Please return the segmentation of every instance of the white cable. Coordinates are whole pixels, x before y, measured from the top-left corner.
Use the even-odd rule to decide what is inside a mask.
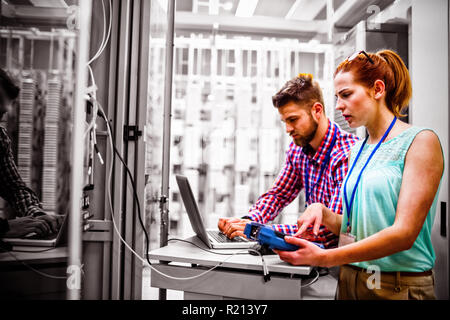
[[[261,258],[262,262],[262,266],[263,270],[264,280],[266,281],[269,281],[270,279],[269,275],[269,271],[263,255],[262,253],[257,250],[251,248],[247,250],[258,254]],[[268,277],[268,279],[266,280],[266,277]]]
[[[112,203],[109,185],[111,184],[112,172],[112,166],[114,154],[114,146],[112,140],[112,134],[111,129],[108,122],[107,127],[108,135],[110,143],[111,151],[110,167],[109,174],[107,182],[107,195],[110,208],[111,212],[111,221],[112,219],[114,229],[122,243],[140,260],[145,264],[149,266],[152,270],[163,276],[173,280],[177,280],[182,281],[192,280],[203,276],[217,268],[221,266],[225,262],[230,259],[234,256],[242,253],[248,250],[243,250],[235,253],[231,255],[213,267],[198,275],[190,277],[182,277],[184,278],[170,276],[158,270],[151,265],[143,258],[131,248],[121,235],[121,234],[116,225],[112,208],[113,208]],[[103,115],[106,120],[107,118],[100,104],[99,109]]]
[[[93,71],[90,65],[86,66],[88,67],[89,74],[91,78],[92,84],[92,93],[93,103],[92,101],[93,107],[93,116],[87,128],[84,133],[84,136],[86,136],[90,130],[91,130],[96,127],[95,126],[96,121],[98,112],[98,104],[96,92],[97,92],[97,88],[95,78],[93,72]],[[96,138],[94,141],[95,141],[96,144]]]
[[[99,103],[97,100],[97,88],[95,78],[92,69],[90,65],[88,65],[88,68],[90,76],[92,80],[92,104],[93,108],[92,113],[92,118],[88,126],[88,127],[84,133],[84,137],[90,132],[92,133],[93,141],[95,148],[96,149],[91,152],[94,153],[94,151],[97,155],[101,164],[103,165],[104,163],[103,159],[100,152],[98,151],[97,146],[97,124],[96,124],[98,116],[99,107]]]
[[[109,41],[111,33],[112,25],[112,2],[113,1],[109,0],[109,10],[110,8],[109,15],[109,22],[108,33],[101,49],[95,58],[96,59],[102,54],[106,47]],[[105,18],[106,20],[106,17]]]
[[[304,285],[301,285],[301,288],[304,288],[309,286],[315,283],[318,279],[320,275],[318,270],[316,268],[315,270],[317,274],[315,278],[310,282]]]
[[[108,122],[107,124],[107,131],[110,142],[111,150],[111,161],[108,179],[107,182],[107,194],[111,212],[111,219],[113,223],[113,226],[120,240],[135,256],[145,264],[147,264],[152,270],[165,277],[175,280],[190,280],[198,278],[210,272],[220,266],[235,255],[242,253],[244,251],[233,254],[228,257],[227,258],[210,269],[198,275],[184,278],[173,277],[163,273],[155,268],[131,248],[128,244],[122,237],[120,232],[117,227],[115,222],[109,185],[111,184],[112,172],[112,165],[114,157],[114,146],[112,140],[112,133]],[[107,117],[101,106],[98,102],[96,96],[96,91],[97,89],[92,69],[90,64],[98,58],[103,52],[109,40],[112,26],[112,2],[109,0],[110,9],[108,34],[105,39],[106,19],[106,12],[104,2],[104,0],[102,0],[104,23],[104,30],[102,42],[99,49],[92,59],[88,62],[87,66],[91,77],[94,90],[93,91],[93,96],[94,100],[93,104],[94,108],[93,113],[93,117],[84,135],[85,136],[89,131],[93,130],[94,142],[96,143],[96,136],[95,132],[96,128],[96,121],[98,110],[101,111],[106,121]]]
[[[99,55],[99,53],[103,47],[106,37],[106,12],[104,0],[101,0],[102,4],[103,20],[103,27],[102,40],[99,47],[93,57],[89,60],[87,64],[90,65]]]
[[[67,276],[56,276],[45,273],[38,270],[34,268],[30,265],[19,259],[12,253],[9,251],[7,251],[9,255],[10,255],[17,261],[23,264],[23,265],[31,270],[36,273],[42,276],[52,279],[62,280],[63,279],[67,279]],[[30,252],[32,252],[31,250]]]
[[[94,61],[102,54],[106,47],[109,40],[111,34],[112,24],[112,4],[111,0],[109,0],[109,6],[110,10],[109,19],[109,24],[107,36],[105,38],[106,28],[106,11],[105,7],[104,0],[102,0],[103,11],[104,25],[104,29],[102,42],[97,52],[94,56],[88,63],[89,66],[93,61]]]
[[[107,35],[106,34],[106,11],[105,4],[104,0],[102,0],[103,18],[103,32],[102,41],[98,50],[92,59],[88,61],[87,65],[92,82],[92,86],[93,108],[92,112],[93,112],[92,118],[88,127],[84,133],[83,138],[91,131],[93,138],[94,146],[97,146],[97,136],[96,131],[97,129],[96,122],[98,114],[98,104],[96,92],[97,92],[97,88],[93,71],[90,65],[91,63],[101,56],[107,45],[109,41],[111,33],[112,25],[112,2],[113,1],[109,0],[109,23]],[[96,152],[100,162],[103,166],[104,162],[103,159],[98,149],[91,152]]]
[[[103,165],[104,163],[101,155],[96,148],[97,144],[97,132],[96,134],[97,127],[96,123],[98,115],[98,104],[97,97],[96,93],[97,89],[96,83],[92,68],[88,64],[88,69],[92,84],[92,95],[91,97],[93,109],[92,112],[92,118],[89,123],[83,135],[84,139],[89,133],[90,135],[91,148],[89,150],[89,160],[94,159],[94,154],[96,153],[98,157],[101,164]],[[92,160],[91,166],[93,167],[94,164]]]

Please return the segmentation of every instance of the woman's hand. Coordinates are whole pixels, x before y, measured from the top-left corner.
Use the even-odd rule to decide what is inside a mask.
[[[279,255],[280,259],[284,261],[293,265],[301,265],[320,266],[324,266],[324,258],[326,250],[320,248],[314,244],[306,240],[294,237],[286,236],[285,238],[285,242],[296,245],[300,248],[295,251],[288,251],[272,250]]]
[[[318,235],[319,229],[322,223],[323,219],[323,204],[319,203],[314,203],[307,207],[307,208],[303,213],[297,220],[298,228],[298,232],[294,236],[298,237],[301,236],[305,236],[304,234],[309,226],[313,225],[312,233],[316,236]]]

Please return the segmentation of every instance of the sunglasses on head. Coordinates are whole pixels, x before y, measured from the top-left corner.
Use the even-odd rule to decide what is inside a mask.
[[[369,55],[363,50],[360,51],[358,51],[353,54],[347,58],[347,61],[351,61],[355,59],[361,54],[362,54],[367,58],[370,63],[374,64],[373,58],[372,60]]]

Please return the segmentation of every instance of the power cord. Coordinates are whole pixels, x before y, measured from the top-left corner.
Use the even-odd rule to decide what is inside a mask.
[[[10,251],[6,251],[9,255],[13,257],[14,259],[22,264],[29,269],[38,274],[47,278],[61,280],[67,279],[67,276],[57,276],[48,274],[38,270],[34,268],[30,265],[19,259],[11,252]],[[49,251],[51,250],[35,251],[21,251],[15,250],[15,252],[40,252]]]
[[[112,2],[113,1],[109,0],[109,24],[107,34],[106,36],[106,11],[105,4],[104,0],[102,0],[103,17],[104,21],[103,26],[103,35],[101,44],[95,55],[89,60],[88,65],[89,65],[98,58],[102,54],[105,49],[108,42],[111,34],[112,22]]]
[[[92,155],[95,150],[100,161],[103,165],[103,160],[97,146],[96,135],[96,117],[98,113],[98,103],[96,97],[96,91],[97,89],[92,69],[90,65],[97,59],[99,58],[105,49],[110,38],[112,25],[112,1],[109,0],[109,24],[107,32],[106,29],[106,12],[105,1],[102,0],[103,18],[103,35],[101,44],[95,55],[90,59],[87,65],[92,81],[93,86],[92,89],[94,98],[93,109],[93,117],[84,135],[90,132],[90,140],[92,144],[90,152]],[[49,275],[34,268],[16,257],[12,252],[27,253],[41,253],[50,251],[56,248],[49,248],[51,249],[39,250],[4,250],[16,260],[34,272],[46,277],[54,279],[66,279],[67,277]],[[93,161],[92,156],[90,156],[89,163],[89,174],[92,174]],[[137,202],[138,206],[139,202]]]
[[[122,243],[140,260],[145,264],[148,264],[151,269],[161,275],[170,279],[182,281],[192,280],[203,276],[219,267],[233,256],[243,252],[239,252],[231,255],[227,258],[219,263],[215,266],[196,276],[180,278],[171,276],[164,273],[155,268],[150,261],[148,256],[149,244],[149,237],[142,220],[139,200],[137,195],[135,183],[130,170],[119,153],[114,144],[111,126],[101,105],[99,103],[99,109],[101,117],[106,121],[108,134],[111,147],[111,162],[107,184],[108,186],[111,184],[112,170],[115,160],[115,154],[117,154],[128,174],[132,185],[134,197],[137,204],[137,206],[139,221],[144,232],[147,250],[146,259],[142,258],[139,254],[134,251],[123,238],[116,225],[112,208],[113,208],[111,199],[110,188],[106,188],[111,214],[111,220],[112,220],[114,229]]]
[[[112,170],[115,160],[115,155],[117,155],[125,168],[130,179],[137,208],[139,221],[144,232],[146,243],[146,251],[147,249],[146,259],[144,259],[131,248],[121,235],[121,234],[117,227],[115,222],[111,197],[110,188],[106,188],[111,212],[111,219],[113,223],[114,229],[122,243],[138,258],[145,264],[146,263],[156,272],[166,277],[177,280],[190,280],[202,276],[218,267],[231,257],[231,256],[205,272],[193,277],[183,278],[178,278],[167,275],[161,272],[152,266],[148,256],[149,246],[149,237],[142,219],[140,204],[136,190],[136,186],[132,174],[130,170],[118,151],[115,145],[111,126],[103,109],[97,99],[96,93],[97,89],[94,75],[90,64],[98,58],[103,52],[108,42],[111,33],[112,19],[112,1],[109,0],[110,15],[109,18],[109,25],[107,34],[105,37],[106,25],[106,12],[104,0],[102,0],[104,23],[104,29],[102,41],[99,49],[92,59],[90,59],[87,65],[90,76],[92,80],[92,87],[89,88],[91,92],[89,96],[93,106],[93,116],[85,132],[84,137],[89,131],[91,135],[90,138],[92,143],[101,163],[103,164],[103,160],[97,148],[96,133],[96,123],[97,115],[101,115],[105,121],[107,126],[107,131],[111,147],[111,163],[109,173],[108,181],[107,185],[110,186],[112,179]],[[92,157],[93,151],[91,145],[90,154],[90,165],[93,165]],[[91,166],[88,173],[92,174]]]
[[[308,283],[304,285],[301,285],[301,289],[302,288],[308,287],[315,283],[319,279],[320,275],[319,270],[318,272],[317,268],[312,269],[316,272],[316,275],[314,279]]]
[[[168,240],[168,242],[173,241],[178,241],[187,243],[192,245],[200,249],[209,253],[220,255],[234,255],[245,254],[245,255],[252,252],[261,257],[263,269],[263,273],[265,282],[270,281],[270,277],[269,273],[268,268],[264,259],[264,256],[257,250],[250,248],[246,249],[245,251],[234,253],[226,253],[218,252],[211,250],[210,250],[203,248],[195,243],[190,241],[176,238],[172,238]]]
[[[145,264],[147,264],[152,270],[165,277],[175,280],[187,281],[201,277],[219,267],[233,256],[240,254],[248,254],[249,251],[257,254],[261,257],[263,268],[264,282],[270,281],[270,277],[267,265],[262,254],[258,251],[253,249],[246,249],[246,250],[234,253],[221,253],[205,249],[190,241],[176,238],[169,239],[168,241],[179,241],[191,244],[207,252],[220,255],[225,255],[230,256],[223,261],[220,262],[215,266],[196,276],[182,278],[178,277],[175,277],[165,274],[154,267],[148,257],[149,245],[149,237],[142,218],[140,205],[133,176],[129,168],[121,156],[116,147],[114,142],[111,125],[102,107],[97,101],[99,113],[106,123],[107,127],[107,134],[109,138],[111,149],[111,162],[107,185],[111,185],[112,171],[115,160],[115,155],[117,155],[125,168],[128,176],[129,176],[133,191],[134,198],[137,208],[139,221],[145,236],[146,244],[146,259],[142,258],[139,254],[134,251],[123,238],[116,225],[112,208],[113,208],[111,199],[110,188],[106,188],[114,229],[122,243],[139,259]],[[320,275],[317,269],[314,269],[316,273],[315,278],[310,282],[301,286],[302,288],[310,286],[317,281]]]
[[[112,132],[111,126],[101,105],[98,103],[100,115],[106,123],[108,131],[108,135],[111,147],[111,162],[108,180],[108,185],[111,185],[112,170],[115,160],[115,155],[117,155],[125,168],[128,176],[129,176],[133,191],[134,198],[137,208],[139,221],[145,236],[146,244],[146,259],[144,259],[130,247],[126,241],[122,238],[121,234],[116,225],[112,208],[113,208],[111,199],[110,188],[106,188],[111,212],[111,216],[114,228],[120,240],[133,254],[145,264],[148,264],[150,268],[159,274],[170,279],[183,281],[195,279],[201,277],[219,267],[233,256],[241,254],[248,254],[250,251],[260,256],[262,261],[264,281],[270,281],[270,276],[267,265],[262,254],[258,250],[248,249],[234,253],[221,253],[205,249],[190,241],[176,238],[169,239],[168,241],[179,241],[191,244],[207,252],[220,255],[227,255],[229,257],[215,266],[196,276],[181,278],[171,276],[163,273],[155,268],[150,261],[148,256],[149,246],[149,237],[142,218],[140,205],[133,176],[130,170],[118,151],[115,145]],[[317,269],[313,269],[317,272],[315,277],[311,282],[301,286],[302,288],[310,286],[317,281],[320,275]]]

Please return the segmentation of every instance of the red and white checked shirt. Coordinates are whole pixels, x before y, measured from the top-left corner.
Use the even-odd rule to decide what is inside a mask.
[[[348,157],[351,147],[359,140],[356,136],[341,130],[338,126],[330,121],[324,138],[316,153],[310,146],[303,148],[298,146],[292,141],[286,153],[286,160],[285,164],[270,190],[263,194],[251,208],[247,216],[254,221],[265,224],[274,220],[283,209],[294,200],[304,187],[305,175],[309,174],[309,182],[310,198],[306,205],[314,203],[322,203],[336,213],[342,214],[342,201],[340,197],[340,190],[348,169]],[[338,237],[322,225],[319,234],[314,240],[323,244],[326,248],[337,247]],[[271,227],[276,230],[293,236],[298,230],[298,226],[294,224],[278,224]],[[331,153],[330,160],[321,177],[321,181],[317,181],[321,167],[332,142],[334,133],[337,129],[336,141]]]
[[[14,159],[11,145],[11,141],[6,131],[7,130],[0,126],[0,196],[6,200],[14,210],[16,215],[21,217],[25,216],[46,214],[42,209],[42,205],[33,190],[27,187],[20,176],[16,165]]]

